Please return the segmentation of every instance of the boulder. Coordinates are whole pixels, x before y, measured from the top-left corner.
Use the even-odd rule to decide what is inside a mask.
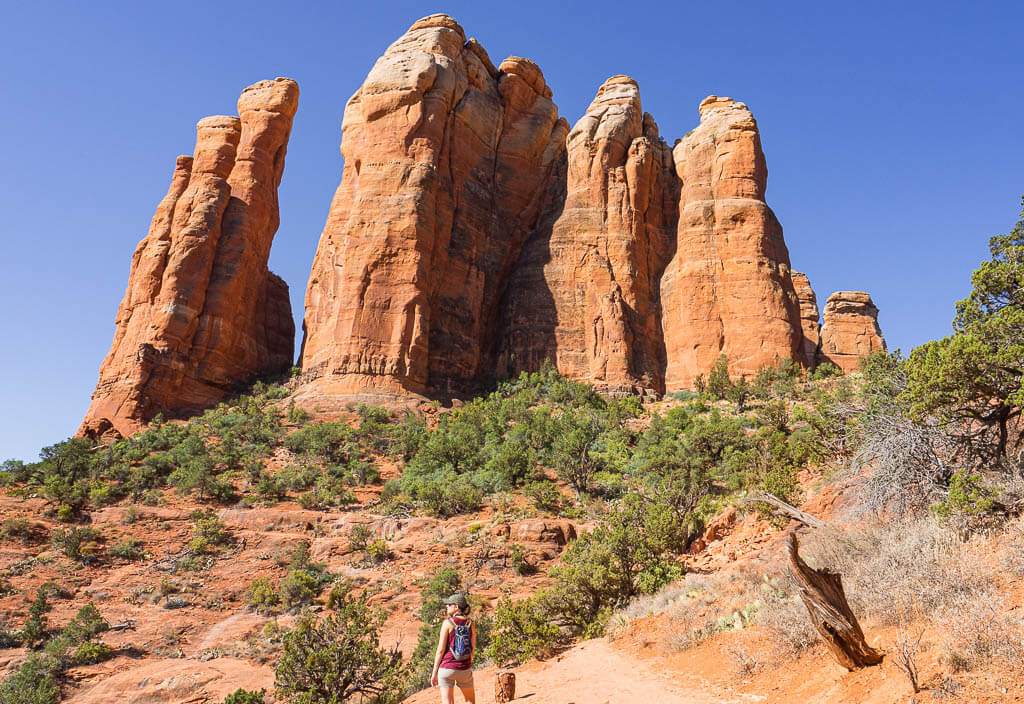
[[[131,434],[158,413],[173,415],[191,413],[212,405],[255,376],[286,370],[292,363],[294,335],[287,285],[266,268],[271,246],[278,224],[277,191],[283,172],[286,147],[298,99],[298,85],[288,78],[257,82],[243,91],[238,102],[239,116],[212,116],[198,122],[195,155],[178,157],[170,188],[158,207],[148,233],[134,252],[127,290],[117,314],[114,342],[100,369],[99,381],[78,435]]]
[[[746,105],[725,97],[709,96],[699,106],[700,124],[673,148],[675,167],[682,184],[675,254],[665,270],[660,289],[667,362],[665,383],[668,391],[692,387],[697,375],[707,374],[720,354],[727,355],[732,375],[753,375],[759,367],[787,358],[799,359],[802,347],[800,308],[791,275],[789,256],[778,220],[765,201],[767,169],[756,122]]]
[[[859,291],[838,291],[829,297],[824,308],[819,362],[829,361],[847,373],[857,370],[860,359],[874,352],[887,350],[877,319],[879,312],[868,293]]]
[[[664,347],[662,339],[659,281],[674,247],[678,185],[668,145],[659,137],[657,125],[642,109],[638,85],[631,77],[619,75],[605,81],[584,115],[570,131],[548,203],[539,226],[527,242],[506,292],[497,365],[498,376],[536,369],[546,360],[552,360],[559,372],[608,392],[664,392]]]

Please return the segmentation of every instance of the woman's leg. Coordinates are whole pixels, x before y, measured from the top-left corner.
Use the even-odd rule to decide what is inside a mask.
[[[454,687],[440,687],[441,701],[442,704],[454,704]]]
[[[460,686],[460,690],[467,704],[475,704],[475,690],[473,684],[468,685],[470,686],[464,687]]]

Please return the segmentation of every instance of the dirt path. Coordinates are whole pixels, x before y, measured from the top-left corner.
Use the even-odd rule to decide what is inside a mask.
[[[763,701],[762,697],[715,691],[704,681],[696,676],[685,682],[653,669],[648,663],[634,660],[612,649],[604,639],[586,641],[549,662],[532,662],[517,670],[516,704],[752,704]],[[491,667],[474,672],[478,704],[492,704],[494,700],[494,676],[498,669]],[[433,688],[421,692],[406,700],[405,704],[431,704],[440,700],[437,689]],[[457,692],[456,702],[464,701]]]

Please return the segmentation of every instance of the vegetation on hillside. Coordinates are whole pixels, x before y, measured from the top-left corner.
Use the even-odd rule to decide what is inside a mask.
[[[939,543],[935,531],[954,529],[963,535],[1019,511],[1021,410],[1024,406],[1024,219],[1009,234],[991,239],[991,258],[974,273],[972,294],[956,305],[954,333],[903,355],[876,354],[864,360],[859,374],[843,378],[828,364],[810,373],[786,359],[750,378],[734,378],[723,355],[691,391],[680,392],[653,413],[636,397],[609,398],[546,367],[499,384],[492,392],[446,411],[397,413],[361,404],[339,420],[318,421],[288,402],[286,387],[267,382],[186,422],[155,419],[147,430],[105,446],[77,437],[43,449],[38,463],[4,462],[0,482],[9,494],[44,499],[45,517],[62,525],[49,532],[25,518],[0,523],[0,539],[53,549],[75,569],[146,559],[146,545],[130,538],[109,546],[103,529],[89,525],[90,513],[113,504],[144,505],[164,504],[173,491],[203,506],[271,504],[291,500],[310,510],[345,511],[357,504],[380,515],[454,517],[491,505],[501,516],[556,515],[590,524],[567,548],[541,588],[525,600],[503,597],[490,615],[475,602],[480,652],[504,665],[551,653],[568,642],[612,630],[638,601],[670,608],[663,589],[684,577],[681,556],[720,508],[762,491],[795,505],[803,500],[798,474],[805,468],[857,477],[858,503],[868,515],[912,523],[917,547],[884,533],[825,536],[810,546],[832,556],[822,561],[850,573],[885,556],[907,576],[927,568],[940,591],[991,583],[990,577],[965,576],[954,584],[941,576],[949,562],[903,559],[914,549],[926,552]],[[295,628],[277,639],[282,652],[277,672],[279,695],[302,702],[397,701],[404,692],[427,685],[444,594],[470,586],[467,576],[455,566],[443,569],[422,582],[419,640],[410,664],[378,645],[383,615],[311,555],[306,541],[278,562],[288,567],[282,578],[258,577],[248,587],[249,607],[267,615],[289,610],[300,618]],[[56,702],[65,670],[112,655],[98,639],[107,624],[90,603],[59,632],[47,623],[53,585],[39,587],[20,628],[0,630],[0,647],[25,647],[32,656],[0,685],[0,704]],[[684,629],[691,644],[715,632],[761,619],[790,644],[806,643],[792,591],[781,577],[756,586],[764,594],[715,620]],[[214,558],[234,549],[235,539],[209,508],[192,515],[192,537],[174,559],[172,573],[208,569]],[[387,542],[362,529],[350,532],[351,548],[370,566],[393,558]],[[902,589],[896,576],[861,571],[859,581],[880,592]],[[180,585],[167,575],[155,596],[169,608]],[[941,594],[928,601],[937,615],[954,608]],[[238,690],[233,701],[262,701],[262,693]],[[880,619],[903,619],[901,612],[872,607]],[[521,575],[530,568],[520,552],[511,568]],[[384,483],[380,469],[397,465],[399,475]],[[318,602],[327,609],[321,616],[308,608]],[[766,504],[756,508],[781,523]]]

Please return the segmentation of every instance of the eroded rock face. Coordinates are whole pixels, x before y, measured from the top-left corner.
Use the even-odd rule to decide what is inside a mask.
[[[497,367],[499,376],[537,368],[548,359],[564,374],[612,392],[664,392],[665,351],[662,338],[659,281],[674,246],[678,189],[669,148],[659,136],[656,122],[642,110],[638,85],[628,76],[615,76],[604,82],[586,113],[567,135],[566,152],[540,224],[524,248],[506,293]]]
[[[812,371],[817,363],[821,335],[820,314],[815,294],[807,276],[801,272],[792,271],[792,280],[799,304],[800,312],[801,327],[803,338],[800,362]]]
[[[298,99],[298,84],[286,78],[256,83],[243,91],[238,102],[239,117],[213,116],[198,122],[195,155],[178,157],[169,192],[159,204],[148,233],[134,252],[126,294],[118,310],[113,344],[100,369],[99,383],[78,434],[95,436],[114,431],[127,436],[157,413],[190,412],[209,406],[255,375],[286,370],[292,364],[294,329],[286,284],[266,268],[271,244],[278,225],[277,191],[283,172],[286,147]]]
[[[347,104],[343,124],[344,171],[317,250],[307,291],[302,367],[319,394],[400,393],[456,389],[491,371],[488,356],[493,346],[500,296],[525,239],[534,228],[568,129],[558,114],[540,69],[529,60],[512,56],[495,68],[483,48],[447,15],[433,15],[418,21],[388,49]]]
[[[827,361],[831,362],[847,373],[857,370],[860,359],[874,352],[886,350],[886,345],[877,321],[878,310],[868,293],[859,291],[840,291],[832,294],[828,299],[823,314],[823,323],[821,333],[820,361]]]
[[[273,687],[274,671],[269,665],[259,665],[233,657],[221,657],[205,662],[181,659],[156,660],[110,676],[74,695],[68,701],[72,704],[105,704],[116,701],[126,704],[177,704],[183,702],[193,702],[200,704],[219,702],[239,688],[254,690]]]
[[[799,358],[802,345],[799,305],[791,277],[789,257],[779,222],[765,202],[767,171],[756,122],[745,104],[711,95],[700,104],[700,125],[680,141],[673,150],[676,171],[682,183],[676,252],[661,281],[664,332],[667,356],[666,389],[692,388],[696,376],[707,373],[720,353],[728,356],[732,375],[751,375],[760,367],[786,357]]]

